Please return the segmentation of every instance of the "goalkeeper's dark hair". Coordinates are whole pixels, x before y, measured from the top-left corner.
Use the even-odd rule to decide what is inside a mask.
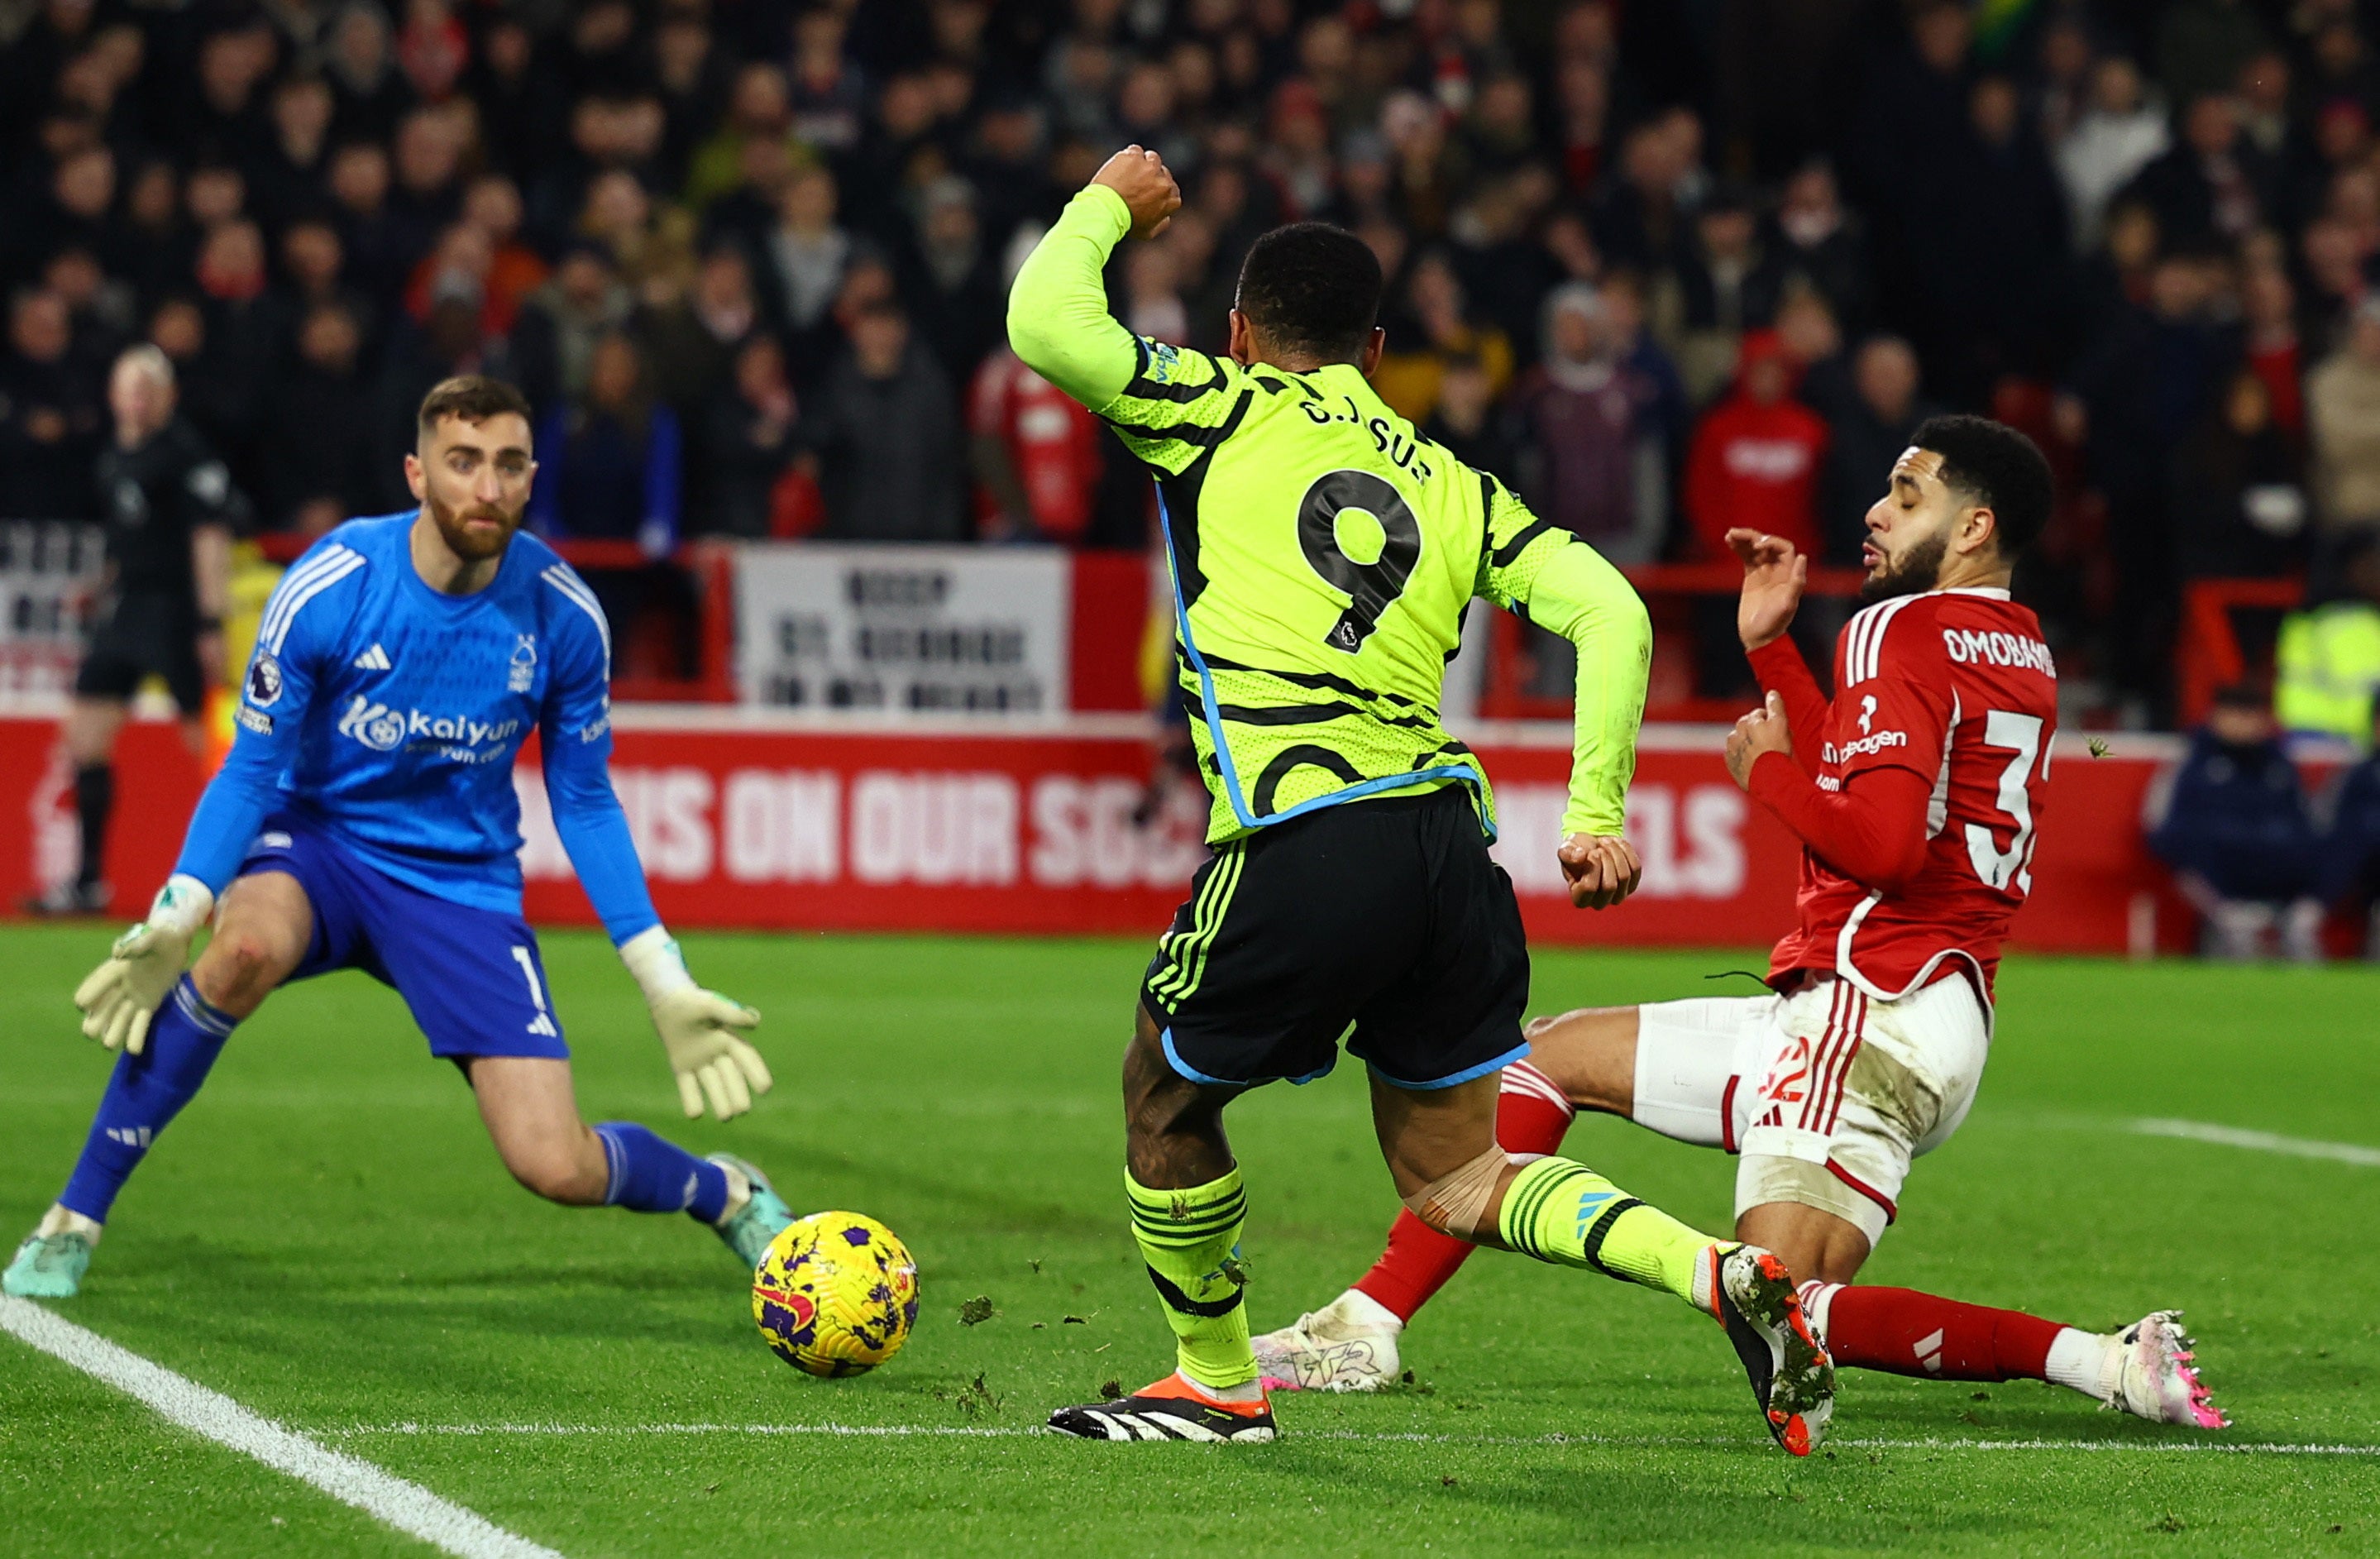
[[[418,447],[429,438],[439,421],[451,417],[475,424],[505,413],[515,414],[534,424],[530,405],[521,391],[510,384],[484,375],[462,375],[443,380],[430,390],[418,409]]]
[[[2048,522],[2054,500],[2053,478],[2045,457],[2028,436],[2012,427],[1983,417],[1961,414],[1931,418],[1917,429],[1912,444],[1942,457],[1941,477],[1946,485],[1975,505],[1991,509],[1995,518],[1999,556],[2011,563],[2040,536]]]
[[[1237,306],[1266,343],[1274,348],[1314,356],[1327,362],[1360,360],[1377,323],[1383,288],[1381,267],[1368,244],[1349,231],[1320,222],[1304,222],[1279,227],[1257,238],[1245,260],[1238,283]]]

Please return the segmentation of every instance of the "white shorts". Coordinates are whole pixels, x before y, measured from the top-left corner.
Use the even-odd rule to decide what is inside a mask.
[[[1970,1110],[1989,1050],[1988,1017],[1968,979],[1951,975],[1895,1002],[1875,1001],[1843,980],[1823,976],[1791,995],[1684,1000],[1640,1006],[1633,1119],[1668,1136],[1739,1152],[1736,1215],[1767,1202],[1794,1202],[1833,1213],[1859,1226],[1873,1247],[1897,1213],[1897,1202],[1912,1159],[1947,1140]]]

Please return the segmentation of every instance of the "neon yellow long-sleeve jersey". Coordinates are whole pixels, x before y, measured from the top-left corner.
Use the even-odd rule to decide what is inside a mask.
[[[1464,465],[1384,405],[1354,365],[1333,364],[1305,372],[1235,362],[1135,335],[1109,313],[1101,273],[1130,216],[1117,193],[1096,184],[1077,195],[1020,270],[1009,301],[1009,340],[1024,361],[1105,420],[1157,480],[1172,568],[1180,685],[1213,805],[1208,838],[1218,843],[1324,806],[1463,784],[1474,790],[1484,827],[1494,832],[1493,798],[1480,761],[1445,731],[1438,715],[1444,675],[1471,599],[1482,596],[1569,639],[1578,647],[1575,738],[1566,833],[1620,834],[1646,688],[1651,630],[1643,604],[1622,576],[1581,540],[1536,518],[1495,477]]]

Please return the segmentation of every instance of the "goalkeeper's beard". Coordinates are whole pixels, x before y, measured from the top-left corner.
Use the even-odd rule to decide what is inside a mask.
[[[522,509],[507,511],[496,506],[474,505],[460,510],[450,509],[432,495],[425,497],[426,506],[445,545],[458,557],[468,562],[479,562],[502,556],[521,522]],[[473,529],[473,520],[494,521],[494,530]]]

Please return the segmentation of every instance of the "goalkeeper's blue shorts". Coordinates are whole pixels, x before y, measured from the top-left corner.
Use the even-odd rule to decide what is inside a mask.
[[[302,818],[281,812],[267,819],[241,865],[239,876],[282,872],[299,883],[312,907],[313,930],[310,949],[290,979],[301,980],[344,968],[359,968],[400,993],[435,1055],[455,1059],[487,1055],[567,1058],[568,1049],[550,1004],[538,941],[520,916],[453,903],[391,878]]]

